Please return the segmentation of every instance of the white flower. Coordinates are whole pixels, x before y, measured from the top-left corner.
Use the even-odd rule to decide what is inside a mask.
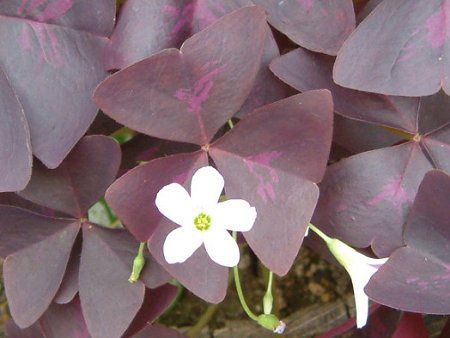
[[[365,294],[364,289],[372,276],[389,258],[376,259],[365,256],[341,241],[336,239],[331,239],[327,243],[330,250],[339,262],[341,264],[342,264],[349,274],[351,278],[355,298],[357,323],[357,327],[361,328],[365,326],[367,322],[369,305],[369,297]]]
[[[162,188],[157,194],[155,203],[160,212],[169,219],[181,226],[168,234],[163,247],[164,257],[169,264],[185,262],[203,243],[210,258],[217,263],[224,266],[232,267],[238,264],[240,256],[238,245],[227,230],[244,232],[251,230],[256,218],[256,209],[250,205],[247,201],[239,199],[232,199],[218,203],[224,184],[224,180],[220,173],[212,167],[208,166],[199,169],[193,176],[191,184],[191,197],[180,184],[172,183]]]

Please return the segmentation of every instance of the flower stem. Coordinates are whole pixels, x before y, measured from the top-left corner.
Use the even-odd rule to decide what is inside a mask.
[[[238,296],[240,302],[244,310],[248,316],[252,319],[256,321],[258,321],[258,316],[253,313],[248,306],[244,297],[242,288],[240,280],[238,267],[237,264],[234,268],[233,266],[234,279]],[[233,230],[233,237],[236,241],[237,239],[237,232]]]
[[[128,280],[131,283],[137,282],[139,280],[140,274],[145,264],[144,250],[146,245],[146,242],[141,242],[138,250],[138,254],[136,256],[133,261],[133,267],[132,272]]]
[[[273,276],[273,272],[269,270],[268,281],[267,289],[265,294],[263,298],[263,309],[265,314],[270,314],[272,311],[273,305],[273,301],[274,299],[272,294]]]
[[[232,120],[230,119],[228,120],[228,124],[230,128],[230,129],[234,128],[234,124]]]
[[[311,223],[309,223],[309,228],[313,231],[327,243],[329,243],[333,240],[332,239]]]

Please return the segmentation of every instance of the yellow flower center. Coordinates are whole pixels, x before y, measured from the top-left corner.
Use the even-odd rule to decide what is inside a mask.
[[[194,219],[194,224],[199,231],[204,231],[208,230],[211,226],[211,216],[208,215],[202,212]]]

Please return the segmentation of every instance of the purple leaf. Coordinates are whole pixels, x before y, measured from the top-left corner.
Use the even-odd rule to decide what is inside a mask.
[[[175,182],[182,184],[187,183],[188,178],[199,168],[208,164],[207,154],[202,151],[194,153],[173,155],[154,160],[148,163],[135,168],[114,182],[109,188],[106,193],[106,199],[108,203],[128,229],[140,242],[147,241],[158,226],[163,217],[156,207],[155,202],[156,195],[163,186]]]
[[[81,309],[79,298],[77,296],[71,303],[64,305],[52,304],[39,321],[41,328],[44,333],[46,338],[92,338],[88,331]]]
[[[149,324],[154,322],[173,302],[177,296],[178,288],[170,284],[166,284],[153,290],[147,289],[146,290],[144,301],[142,306],[132,323],[124,335],[126,337],[132,336]]]
[[[106,37],[112,29],[115,13],[115,1],[111,0],[96,1],[94,5],[88,0],[74,1],[64,0],[43,1],[12,0],[0,2],[0,39],[4,48],[0,48],[0,58],[3,70],[23,109],[30,129],[33,153],[49,168],[56,168],[85,132],[95,116],[97,110],[91,98],[94,88],[106,75],[103,65],[103,54],[107,41]],[[2,131],[1,139],[12,138],[9,134]],[[25,139],[20,148],[26,147],[29,142]],[[0,110],[4,109],[3,103]]]
[[[336,54],[344,41],[355,27],[355,17],[352,0],[330,0],[326,1],[316,0],[286,0],[282,1],[274,0],[253,0],[254,3],[265,8],[269,14],[268,21],[275,28],[285,34],[297,44],[314,51],[332,55]]]
[[[107,114],[119,122],[150,136],[203,145],[207,144],[222,125],[237,112],[244,102],[251,90],[260,65],[267,28],[263,9],[255,7],[245,7],[222,18],[208,28],[187,39],[179,51],[174,49],[167,49],[125,69],[116,73],[107,79],[97,88],[94,98],[99,107]]]
[[[174,338],[183,338],[187,337],[183,335],[177,331],[173,329],[162,326],[161,325],[153,324],[154,325],[149,325],[138,333],[139,334],[134,335],[133,338],[146,338],[153,337]]]
[[[36,162],[33,171],[33,175],[28,186],[18,195],[33,202],[71,215],[79,218],[85,216],[89,207],[96,203],[114,179],[119,168],[121,155],[119,145],[114,139],[103,136],[88,136],[83,138],[66,159],[57,169],[51,170]]]
[[[144,299],[145,287],[142,282],[130,283],[128,279],[131,272],[132,262],[125,262],[120,248],[111,247],[109,241],[112,236],[127,236],[125,231],[108,229],[88,224],[83,224],[83,245],[79,276],[79,290],[81,304],[88,328],[92,336],[100,338],[119,337],[125,332],[140,308]],[[137,243],[128,237],[131,243]]]
[[[0,136],[2,140],[0,147],[0,161],[2,164],[0,168],[0,191],[15,191],[23,189],[26,185],[31,176],[31,170],[32,160],[30,138],[28,125],[21,105],[1,67],[0,68],[0,122]]]
[[[321,194],[313,222],[329,235],[334,237],[338,237],[351,245],[362,248],[371,245],[376,254],[384,257],[403,244],[402,237],[403,225],[420,183],[425,173],[434,168],[423,153],[419,144],[413,141],[397,146],[375,150],[353,156],[330,166],[320,186]]]
[[[33,324],[46,310],[55,296],[61,284],[75,239],[79,231],[80,225],[77,220],[67,220],[50,218],[38,215],[22,209],[3,206],[0,211],[1,219],[1,226],[3,242],[8,242],[16,246],[13,252],[6,250],[8,255],[4,262],[3,270],[6,294],[12,316],[19,327],[24,328]],[[35,239],[33,233],[39,233]]]
[[[71,255],[69,261],[67,265],[66,271],[60,287],[57,294],[55,295],[54,302],[58,304],[66,304],[72,301],[78,292],[79,288],[78,282],[79,278],[79,271],[81,252],[81,248],[82,244],[81,240],[81,236],[79,235],[73,247]]]
[[[450,2],[439,0],[386,0],[376,7],[373,11],[358,27],[345,43],[339,52],[334,70],[334,80],[340,85],[354,89],[391,95],[416,96],[425,96],[433,94],[443,88],[448,94],[450,90],[448,83],[449,70],[447,46],[449,23],[446,19],[446,14],[450,9]]]
[[[393,338],[428,338],[429,336],[422,314],[411,313],[405,312],[403,315],[399,323],[397,328],[392,337]]]
[[[8,338],[45,338],[45,337],[40,328],[39,325],[36,324],[26,329],[21,329],[15,324],[13,320],[9,320],[6,324],[6,333]]]
[[[264,264],[279,275],[283,275],[287,273],[298,253],[302,240],[318,198],[318,190],[315,183],[320,181],[324,173],[331,143],[332,127],[332,100],[329,91],[323,90],[296,95],[258,109],[240,122],[237,126],[211,146],[210,153],[214,161],[225,178],[225,190],[228,198],[243,198],[256,207],[258,214],[256,222],[251,231],[244,233],[246,240]],[[278,228],[274,232],[275,224]]]
[[[441,171],[432,171],[426,175],[420,187],[410,213],[404,234],[404,241],[406,246],[395,251],[387,262],[372,278],[366,288],[369,297],[380,303],[406,311],[436,314],[450,314],[450,305],[448,301],[450,294],[450,262],[448,254],[450,247],[450,210],[447,205],[450,195],[450,177]]]
[[[329,89],[332,93],[335,106],[335,112],[346,117],[399,129],[415,134],[418,130],[417,121],[418,119],[419,99],[403,97],[395,97],[368,93],[347,89],[335,84],[332,77],[332,70],[334,62],[334,58],[326,55],[316,54],[300,48],[298,48],[274,60],[271,64],[270,68],[279,78],[299,91],[303,91],[324,88]]]
[[[192,19],[195,6],[194,0],[161,0],[157,1],[149,0],[129,0],[123,5],[114,33],[112,34],[106,62],[108,69],[122,69],[151,55],[164,49],[173,47],[178,48],[190,36],[191,32]]]
[[[344,337],[359,338],[359,337],[382,338],[391,337],[395,330],[400,318],[401,312],[397,311],[393,309],[375,304],[370,309],[369,317],[367,325],[361,329],[356,329],[356,318],[351,318],[340,325],[321,335],[317,338],[332,338],[346,336]]]

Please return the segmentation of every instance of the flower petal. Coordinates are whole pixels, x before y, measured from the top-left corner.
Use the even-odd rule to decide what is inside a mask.
[[[203,241],[201,234],[193,228],[181,227],[174,230],[168,234],[164,243],[163,248],[164,257],[169,264],[178,263],[182,263],[186,261],[201,245]]]
[[[379,269],[361,262],[360,264],[354,264],[350,265],[347,269],[350,275],[353,287],[355,299],[356,309],[356,315],[357,327],[360,328],[364,327],[366,325],[368,316],[369,300],[364,290],[365,287],[374,273]]]
[[[211,259],[218,264],[223,266],[230,267],[236,266],[239,262],[240,256],[239,248],[236,242],[230,234],[224,229],[211,229],[205,233],[204,242],[206,250]]]
[[[212,210],[211,214],[213,225],[222,228],[234,231],[240,231],[242,232],[249,231],[252,227],[255,221],[257,214],[256,209],[250,205],[247,201],[239,199],[232,199],[217,204]]]
[[[158,193],[156,197],[155,203],[159,211],[166,217],[172,221],[180,225],[187,225],[192,223],[195,216],[195,208],[191,198],[186,190],[179,183],[173,183],[163,187]]]
[[[200,207],[204,208],[216,204],[218,201],[224,186],[224,180],[221,174],[214,168],[210,166],[199,168],[193,176],[191,184],[191,196],[193,201]]]

